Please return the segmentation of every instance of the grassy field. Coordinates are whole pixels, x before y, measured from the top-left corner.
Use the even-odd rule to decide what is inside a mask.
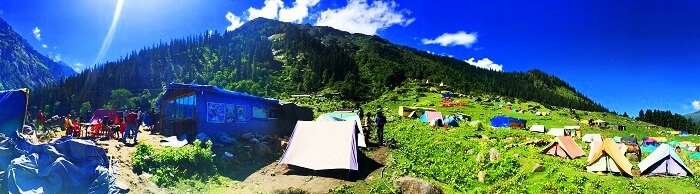
[[[480,100],[489,98],[490,102],[476,102],[476,97],[456,98],[468,105],[461,107],[440,107],[441,96],[437,93],[424,91],[418,87],[403,87],[390,92],[378,99],[365,105],[365,110],[374,110],[380,107],[387,109],[390,122],[386,127],[387,138],[395,138],[399,144],[398,148],[392,149],[382,177],[363,181],[351,187],[335,188],[334,193],[393,193],[397,192],[392,185],[393,180],[406,175],[418,177],[441,186],[448,193],[649,193],[700,193],[700,178],[644,177],[629,178],[613,174],[599,174],[585,172],[586,158],[571,160],[540,154],[541,145],[523,145],[512,147],[508,145],[537,140],[552,141],[552,136],[515,129],[492,129],[489,125],[489,119],[500,114],[528,120],[528,125],[542,124],[549,128],[562,127],[568,125],[579,125],[575,115],[582,119],[603,119],[611,125],[624,125],[628,128],[623,131],[582,126],[583,133],[599,133],[606,137],[629,135],[634,134],[639,138],[647,136],[663,136],[672,140],[700,142],[697,136],[680,137],[658,132],[671,129],[659,128],[648,128],[649,124],[607,113],[576,111],[563,108],[543,106],[533,102],[522,102],[517,100],[490,96],[479,96]],[[397,112],[398,106],[416,106],[436,108],[444,115],[458,113],[469,115],[475,120],[483,121],[483,130],[470,126],[465,122],[460,123],[460,127],[445,129],[435,129],[414,119],[399,118]],[[519,113],[513,110],[523,109],[539,105],[538,111],[550,112],[550,116],[538,116],[529,112]],[[700,172],[700,161],[693,161],[685,158],[685,163],[695,172]],[[492,162],[488,159],[490,149],[497,149],[501,158]],[[485,182],[479,182],[476,177],[480,170],[486,173]],[[531,169],[537,164],[544,166],[544,171],[533,173]],[[577,139],[577,143],[588,153],[588,145]],[[512,111],[504,107],[509,101],[512,105]],[[637,162],[632,162],[636,169]]]
[[[489,120],[496,115],[505,115],[528,120],[528,126],[539,124],[544,125],[548,128],[559,128],[570,125],[580,125],[578,120],[601,119],[609,123],[611,129],[601,129],[582,125],[582,133],[599,133],[606,137],[634,135],[639,139],[646,136],[665,137],[671,140],[700,142],[700,137],[696,136],[680,137],[661,132],[672,130],[665,128],[649,128],[650,124],[608,113],[589,112],[557,107],[551,107],[532,102],[527,102],[505,97],[481,95],[468,96],[455,98],[466,105],[458,107],[441,107],[441,94],[425,87],[410,84],[388,92],[378,99],[363,105],[364,109],[372,112],[380,107],[386,110],[389,122],[386,127],[386,139],[395,139],[398,143],[398,147],[390,149],[388,158],[383,169],[376,171],[365,180],[331,190],[332,193],[398,193],[392,182],[403,176],[413,176],[438,185],[447,193],[650,193],[700,193],[700,178],[644,177],[624,177],[619,175],[590,173],[585,171],[586,157],[572,160],[539,154],[544,145],[538,144],[523,144],[527,142],[547,142],[554,140],[552,136],[519,129],[491,128]],[[466,122],[460,122],[460,127],[446,128],[433,128],[414,119],[400,118],[397,112],[399,106],[414,106],[435,108],[444,115],[455,114],[469,115],[473,121],[481,121],[481,125],[471,126]],[[197,192],[202,193],[221,193],[239,183],[218,175],[214,178],[205,180],[187,179],[171,182],[170,189],[177,193]],[[330,99],[297,99],[297,103],[316,105],[314,110],[315,115],[344,107],[353,106],[352,103]],[[681,155],[693,172],[700,172],[700,161],[687,160],[687,152]],[[540,116],[528,111],[518,113],[522,108],[551,113],[547,116]],[[489,150],[496,149],[501,157],[491,162]],[[577,142],[588,154],[589,146],[577,138]],[[626,131],[613,130],[615,125],[626,125]],[[544,170],[540,172],[532,172],[536,165],[544,166]],[[486,173],[483,182],[478,180],[479,172]],[[371,150],[362,150],[366,154],[373,154]],[[635,168],[638,163],[633,161]]]

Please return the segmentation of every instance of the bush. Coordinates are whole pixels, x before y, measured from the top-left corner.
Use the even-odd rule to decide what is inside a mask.
[[[216,168],[214,164],[213,152],[211,149],[212,143],[209,141],[203,145],[200,141],[196,140],[193,145],[189,145],[181,148],[172,148],[154,149],[151,145],[143,144],[139,145],[134,155],[133,170],[138,173],[146,172],[154,175],[153,179],[156,184],[160,186],[173,186],[179,181],[185,179],[190,179],[207,180],[216,174]]]

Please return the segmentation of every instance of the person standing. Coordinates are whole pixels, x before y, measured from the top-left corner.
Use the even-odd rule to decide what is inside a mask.
[[[125,120],[126,120],[127,129],[126,130],[122,138],[122,143],[126,143],[127,138],[129,138],[132,134],[134,137],[134,144],[137,144],[138,124],[138,114],[133,111],[130,111],[127,115]]]
[[[384,141],[383,137],[384,133],[384,126],[386,123],[386,118],[383,113],[381,107],[379,110],[378,108],[377,114],[375,119],[375,123],[377,127],[377,132],[378,144],[379,146],[383,146],[384,145]]]
[[[367,113],[366,113],[362,119],[363,119],[363,130],[365,137],[365,141],[368,142],[369,142],[371,130],[372,122],[372,116],[370,112],[369,112]]]
[[[43,129],[45,125],[46,121],[46,118],[44,113],[42,112],[44,111],[39,111],[37,118],[37,119],[39,126]]]

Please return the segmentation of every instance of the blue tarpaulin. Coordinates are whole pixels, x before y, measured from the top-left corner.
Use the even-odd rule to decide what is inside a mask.
[[[16,90],[0,91],[0,133],[11,134],[15,131],[22,128],[27,110],[28,96],[28,92],[25,88],[20,90]]]
[[[514,128],[525,128],[526,126],[526,121],[521,119],[514,118],[505,116],[497,116],[491,119],[491,124],[493,127],[502,128],[509,128],[507,127]]]
[[[108,172],[109,162],[104,150],[95,145],[92,141],[75,139],[67,136],[46,144],[33,144],[19,135],[14,135],[0,142],[0,165],[7,168],[0,169],[3,175],[0,180],[6,188],[9,193],[115,193],[119,191],[116,187],[113,176]]]
[[[24,118],[27,110],[28,94],[27,90],[0,91],[0,137],[0,176],[0,186],[6,191],[13,194],[26,193],[92,193],[97,194],[118,192],[113,176],[108,172],[109,162],[104,150],[97,146],[92,141],[75,139],[67,136],[45,144],[33,144],[20,134],[18,130],[24,126]]]

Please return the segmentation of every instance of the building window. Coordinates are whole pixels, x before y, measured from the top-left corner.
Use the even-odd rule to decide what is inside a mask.
[[[165,112],[165,117],[168,119],[182,120],[183,119],[193,119],[195,110],[196,99],[195,95],[190,95],[188,96],[184,96],[174,99],[167,101]]]
[[[252,108],[253,113],[253,115],[252,113],[253,118],[260,119],[264,119],[268,118],[268,114],[269,114],[267,109],[261,108],[262,107],[253,106],[253,110]]]

